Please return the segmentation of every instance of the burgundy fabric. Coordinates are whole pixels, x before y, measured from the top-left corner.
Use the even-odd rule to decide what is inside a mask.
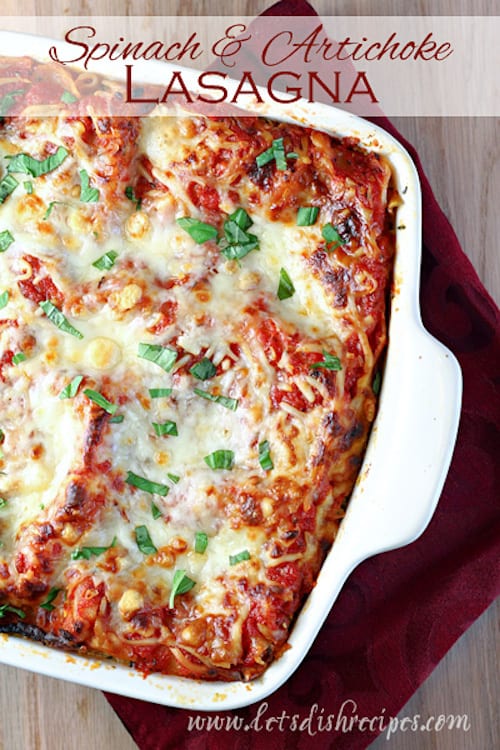
[[[423,194],[423,253],[421,287],[421,307],[425,327],[455,353],[460,363],[464,380],[463,406],[457,444],[451,468],[436,512],[426,532],[416,542],[402,549],[381,554],[362,563],[349,578],[305,661],[284,686],[266,700],[267,708],[259,704],[233,712],[220,712],[221,717],[243,717],[248,724],[261,710],[259,728],[267,718],[298,714],[304,720],[315,703],[321,715],[338,714],[344,700],[356,701],[343,709],[348,716],[353,710],[360,717],[395,716],[463,632],[500,593],[500,521],[498,489],[500,407],[498,393],[500,370],[500,314],[460,247],[453,230],[436,201],[416,153],[384,117],[377,122],[398,138],[411,154],[419,170]],[[275,724],[273,730],[208,731],[188,729],[188,721],[198,713],[173,709],[112,695],[106,695],[141,750],[246,750],[250,748],[281,750],[307,750],[313,741],[315,749],[361,750],[371,743],[378,731],[345,731],[341,722],[337,731],[317,732],[313,739],[308,730],[294,731],[290,721],[284,720],[283,731]],[[284,0],[266,12],[276,15],[314,15],[313,9],[302,0]]]

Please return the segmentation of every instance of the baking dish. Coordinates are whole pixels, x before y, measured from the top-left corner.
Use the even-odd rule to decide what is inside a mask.
[[[389,335],[390,340],[379,412],[355,489],[338,537],[322,568],[316,586],[302,609],[289,639],[290,648],[258,679],[250,683],[201,683],[181,678],[152,675],[145,678],[123,666],[97,659],[61,653],[5,635],[0,642],[0,659],[8,664],[153,702],[201,710],[218,710],[238,707],[261,700],[285,681],[304,657],[346,578],[355,566],[370,555],[409,543],[421,533],[429,521],[438,499],[450,460],[458,422],[460,403],[460,376],[458,366],[452,355],[422,329],[418,306],[418,279],[420,256],[420,198],[417,174],[409,157],[399,144],[380,129],[345,112],[319,104],[295,103],[291,114],[285,106],[278,111],[263,97],[265,102],[253,107],[252,111],[287,122],[295,122],[359,141],[364,147],[384,154],[392,166],[396,187],[404,199],[397,216],[396,255]],[[46,59],[51,40],[5,34],[0,36],[3,54],[16,54],[24,45],[38,59]],[[137,80],[161,84],[168,70],[164,64],[140,65]],[[181,71],[190,88],[196,90],[196,72],[185,69]],[[94,70],[110,75],[108,65],[98,65]]]

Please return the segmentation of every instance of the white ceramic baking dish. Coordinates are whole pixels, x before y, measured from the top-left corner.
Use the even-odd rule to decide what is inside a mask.
[[[360,562],[375,554],[409,544],[424,531],[436,507],[451,459],[459,421],[461,398],[461,373],[455,357],[424,329],[421,321],[418,298],[421,249],[421,197],[417,172],[407,152],[383,130],[353,115],[329,106],[301,101],[277,110],[264,91],[265,104],[255,105],[253,110],[283,121],[296,122],[343,137],[355,137],[366,148],[384,154],[392,166],[395,182],[403,201],[397,212],[396,254],[389,334],[389,343],[379,409],[359,476],[338,536],[324,563],[316,585],[300,612],[289,638],[290,648],[268,668],[264,675],[250,683],[203,682],[154,674],[146,678],[125,666],[104,660],[59,652],[14,636],[0,635],[0,662],[43,674],[151,702],[196,710],[219,711],[240,707],[262,700],[287,680],[305,657],[347,577]],[[0,32],[1,54],[14,56],[28,52],[38,60],[48,60],[47,51],[54,42],[39,37]],[[167,64],[152,63],[140,65],[134,79],[163,84],[170,69]],[[192,90],[196,91],[196,71],[183,69],[183,77]],[[116,71],[105,64],[98,64],[91,68],[108,76]]]

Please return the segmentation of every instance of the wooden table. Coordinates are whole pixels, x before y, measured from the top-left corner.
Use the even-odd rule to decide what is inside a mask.
[[[500,297],[500,213],[498,209],[500,190],[500,131],[497,120],[490,118],[392,118],[396,126],[419,150],[425,169],[439,201],[487,289],[498,301]],[[444,731],[438,734],[398,733],[387,743],[383,736],[373,743],[372,750],[388,747],[392,750],[492,750],[500,745],[500,728],[498,722],[499,677],[498,626],[500,608],[497,602],[486,612],[455,645],[401,712],[400,716],[451,714],[469,714],[472,727],[469,733]],[[133,750],[136,746],[100,692],[0,665],[0,750]],[[271,3],[266,0],[231,1],[189,0],[129,0],[125,3],[118,0],[104,0],[91,6],[98,15],[138,14],[165,15],[185,14],[257,14]],[[407,15],[494,15],[498,8],[495,0],[422,0],[403,3]],[[324,14],[353,15],[401,15],[402,2],[395,0],[311,0],[317,10]],[[88,15],[90,8],[86,0],[53,0],[43,3],[36,0],[4,0],[1,12],[12,15],[59,14]]]

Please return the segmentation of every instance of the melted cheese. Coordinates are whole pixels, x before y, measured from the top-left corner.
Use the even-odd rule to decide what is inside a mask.
[[[27,150],[39,160],[58,145],[68,147],[69,155],[61,166],[41,178],[18,175],[20,184],[0,207],[0,231],[8,229],[16,240],[0,256],[1,291],[9,290],[9,302],[0,314],[1,353],[27,350],[24,363],[4,362],[0,398],[4,438],[0,495],[6,502],[0,512],[0,560],[10,571],[0,582],[0,594],[10,586],[17,604],[37,609],[41,595],[27,596],[20,583],[29,575],[38,579],[42,587],[65,589],[68,600],[45,625],[70,631],[77,618],[90,618],[88,646],[124,658],[131,658],[130,625],[137,612],[152,612],[147,625],[135,625],[149,643],[168,643],[181,664],[188,653],[223,671],[250,657],[244,654],[244,637],[252,642],[258,671],[264,667],[265,632],[276,631],[264,622],[274,589],[283,591],[283,609],[272,646],[279,648],[303,591],[299,580],[292,609],[288,612],[287,585],[272,577],[298,563],[300,575],[321,562],[321,543],[333,541],[335,524],[305,535],[300,515],[311,511],[316,484],[323,489],[321,523],[347,497],[356,475],[348,457],[361,454],[368,428],[363,409],[376,357],[363,327],[363,314],[352,283],[345,306],[336,304],[326,279],[312,270],[315,253],[324,246],[321,229],[332,213],[325,203],[314,226],[298,227],[294,221],[271,217],[264,190],[261,204],[255,202],[255,183],[229,156],[225,175],[215,181],[219,202],[218,211],[193,203],[192,182],[204,187],[213,154],[235,148],[232,131],[191,118],[143,118],[133,156],[123,170],[151,180],[139,210],[125,195],[126,183],[114,183],[114,170],[120,174],[120,156],[107,156],[81,139],[81,120],[12,121],[0,130],[0,179],[6,172],[6,157]],[[186,215],[214,224],[222,234],[224,221],[238,205],[248,210],[259,245],[239,262],[226,260],[214,242],[197,244],[175,220]],[[60,308],[81,337],[59,330],[35,302],[48,278],[62,298]],[[48,524],[61,543],[58,556],[44,571],[37,558],[44,553],[33,542]],[[178,359],[169,371],[138,355],[140,343],[174,349]],[[81,614],[77,582],[86,580],[91,575],[93,596],[105,596],[98,614]],[[167,606],[176,571],[183,571],[196,583],[188,595],[178,594],[173,609]],[[80,202],[80,170],[84,169],[100,192],[98,203]],[[189,368],[202,357],[210,359],[218,373],[204,381],[196,380]],[[69,477],[82,478],[87,499],[72,513]],[[103,394],[122,420],[116,422],[85,395],[86,388]],[[234,456],[231,469],[210,469],[205,458],[222,449]],[[126,483],[128,471],[162,486],[161,493],[151,493]],[[296,291],[288,300],[277,299],[280,269],[286,269]],[[356,357],[360,365],[355,393],[345,394],[347,364]],[[195,388],[238,401],[235,411],[196,395]],[[264,472],[259,463],[259,444],[268,441],[274,467]],[[155,617],[160,610],[171,612],[167,641],[158,632]],[[342,360],[342,370],[334,374],[320,368],[325,352]],[[262,332],[271,320],[276,323],[278,352],[264,341]],[[100,270],[91,264],[111,250],[118,254],[112,269]],[[244,636],[247,620],[257,608],[263,620],[253,635]],[[61,399],[61,391],[77,376],[84,377],[76,396]],[[175,422],[178,435],[158,436],[153,424]],[[199,620],[205,618],[204,645],[190,650]],[[141,551],[136,532],[144,526],[155,551]],[[356,284],[373,291],[378,283],[360,268]],[[202,554],[194,550],[197,531],[208,535],[208,546]],[[218,618],[226,618],[229,638],[225,644],[217,626]],[[150,398],[151,388],[171,388],[170,397]],[[14,562],[30,546],[28,571]],[[110,548],[97,554],[71,555],[82,548]],[[328,257],[332,277],[343,261]],[[300,550],[289,547],[297,535],[305,541]],[[379,255],[376,233],[367,244]],[[241,554],[249,558],[232,565],[229,557]],[[175,312],[164,322],[165,303]],[[22,184],[24,178],[34,186],[30,195]],[[354,335],[361,353],[352,353]]]

